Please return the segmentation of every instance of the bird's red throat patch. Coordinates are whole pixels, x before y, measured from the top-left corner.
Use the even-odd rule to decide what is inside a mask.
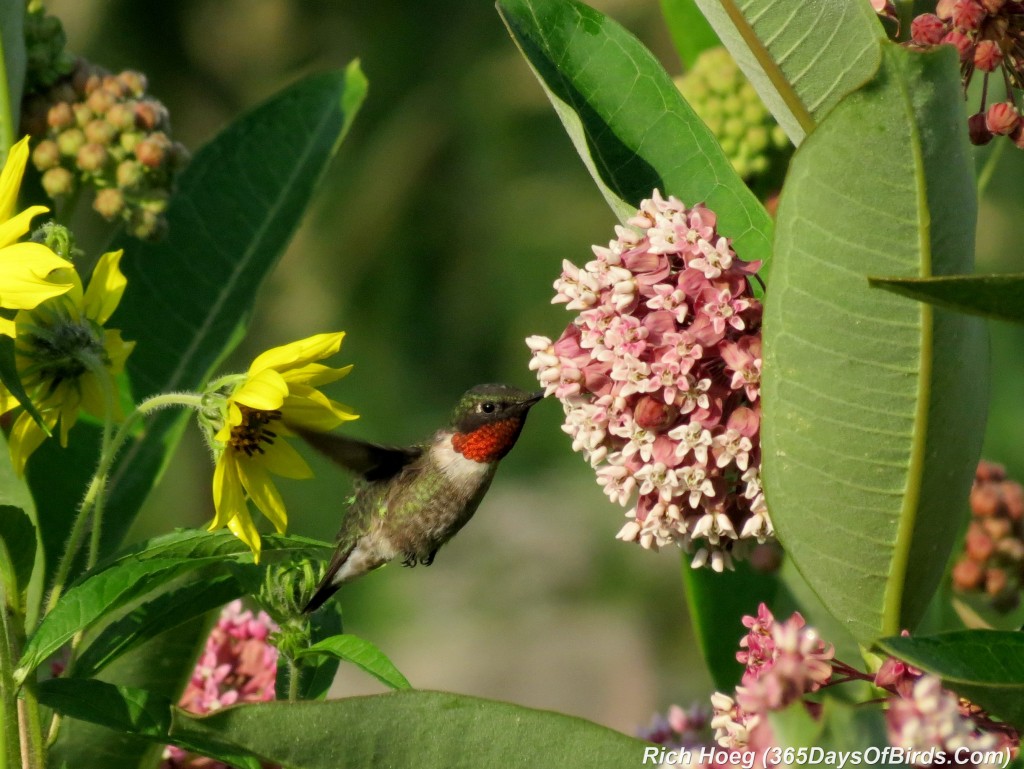
[[[482,463],[494,462],[505,456],[515,443],[522,425],[522,420],[514,417],[485,425],[470,432],[456,433],[452,436],[452,448],[467,459]]]

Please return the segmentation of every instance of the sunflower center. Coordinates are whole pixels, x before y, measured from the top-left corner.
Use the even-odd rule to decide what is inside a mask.
[[[276,420],[280,420],[282,415],[280,410],[265,411],[251,408],[241,404],[237,404],[242,414],[242,423],[232,428],[229,443],[233,449],[243,452],[250,457],[256,454],[264,454],[265,450],[262,444],[272,444],[277,437],[277,433],[266,428]]]
[[[41,381],[48,383],[51,393],[64,381],[77,379],[88,371],[90,359],[109,366],[110,360],[102,338],[90,322],[73,320],[68,317],[61,317],[57,322],[44,326],[33,326],[28,332],[18,336],[18,353],[32,360],[30,371]]]

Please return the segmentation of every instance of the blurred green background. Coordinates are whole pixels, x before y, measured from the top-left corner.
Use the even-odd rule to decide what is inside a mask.
[[[495,380],[533,388],[524,338],[533,333],[557,337],[570,316],[549,300],[562,260],[587,261],[591,244],[610,240],[615,220],[580,162],[539,86],[509,39],[490,1],[341,3],[328,0],[51,0],[46,6],[64,20],[72,50],[112,69],[137,68],[149,75],[150,91],[170,108],[175,137],[195,150],[234,117],[304,74],[360,59],[370,82],[369,97],[303,226],[259,299],[250,335],[225,370],[241,370],[261,350],[322,331],[345,329],[349,334],[338,361],[355,363],[354,372],[330,391],[363,415],[349,427],[351,434],[391,444],[420,440],[441,424],[460,393],[474,384]],[[705,698],[711,689],[686,622],[676,551],[653,554],[613,540],[625,512],[605,500],[588,466],[570,451],[557,402],[540,404],[473,523],[445,549],[431,569],[390,567],[343,590],[347,629],[377,642],[417,687],[449,690],[564,711],[630,732],[671,703]],[[997,371],[986,453],[1024,479],[1024,457],[1017,431],[1024,415],[1024,331],[993,325],[993,356]],[[209,462],[198,434],[192,430],[138,524],[137,537],[210,520]],[[1007,151],[983,205],[978,245],[982,270],[1021,270],[1023,152]],[[312,457],[317,476],[313,482],[282,482],[293,532],[332,539],[349,485],[341,473]],[[680,69],[655,1],[602,0],[591,4],[616,18],[652,48],[673,75]],[[381,691],[374,680],[344,671],[336,681],[335,696]]]

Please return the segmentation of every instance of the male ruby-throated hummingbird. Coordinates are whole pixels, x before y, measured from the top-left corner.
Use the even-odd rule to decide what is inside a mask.
[[[532,394],[504,384],[478,385],[464,394],[453,412],[450,425],[436,432],[429,441],[410,447],[386,447],[338,435],[303,432],[303,437],[314,447],[357,476],[355,490],[337,538],[336,549],[324,578],[303,611],[312,613],[343,585],[401,556],[406,566],[431,565],[439,548],[452,538],[472,517],[490,485],[500,460],[511,450],[519,436],[530,408],[543,397],[543,391]]]

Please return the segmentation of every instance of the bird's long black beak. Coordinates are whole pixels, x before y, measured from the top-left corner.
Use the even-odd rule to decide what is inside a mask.
[[[545,390],[542,389],[537,391],[529,398],[525,401],[525,406],[529,407],[537,403],[545,397]]]

